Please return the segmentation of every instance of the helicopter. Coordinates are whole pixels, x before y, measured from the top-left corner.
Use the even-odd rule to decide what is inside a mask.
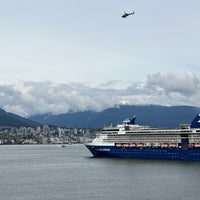
[[[128,13],[124,12],[124,15],[123,13],[122,18],[125,18],[130,15],[132,15],[136,12],[133,11],[132,13]]]

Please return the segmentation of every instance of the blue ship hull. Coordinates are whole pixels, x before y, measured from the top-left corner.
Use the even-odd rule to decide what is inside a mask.
[[[200,161],[200,148],[190,148],[186,149],[176,148],[167,148],[155,147],[157,148],[148,147],[140,148],[142,147],[126,148],[120,148],[113,146],[95,146],[89,145],[85,145],[93,155],[95,157],[110,157],[127,158],[148,159],[152,159],[173,160],[185,160],[196,161]]]

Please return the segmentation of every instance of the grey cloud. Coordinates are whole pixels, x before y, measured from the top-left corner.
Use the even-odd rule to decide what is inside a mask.
[[[118,104],[148,104],[171,105],[187,105],[200,106],[200,79],[191,73],[171,74],[162,75],[158,73],[156,74],[148,75],[145,83],[138,82],[132,82],[112,81],[98,85],[94,85],[87,83],[79,83],[57,84],[50,82],[19,82],[14,85],[0,85],[0,104],[2,108],[9,112],[13,112],[22,116],[28,116],[36,114],[48,113],[57,114],[66,113],[70,111],[83,111],[88,110],[101,111],[107,108],[112,107]]]
[[[161,75],[160,73],[156,73],[158,74],[148,75],[147,80],[147,86],[155,88],[159,88],[163,90],[166,94],[174,93],[178,93],[184,95],[182,96],[194,95],[200,87],[200,83],[199,79],[195,74],[191,73],[184,73],[176,74],[170,73],[166,75]]]

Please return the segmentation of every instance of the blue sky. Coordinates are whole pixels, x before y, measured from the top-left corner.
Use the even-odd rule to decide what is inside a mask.
[[[163,95],[169,94],[169,90],[174,91],[177,87],[176,95],[171,95],[169,103],[165,101],[165,105],[186,104],[196,105],[194,99],[199,97],[194,91],[199,88],[200,66],[199,54],[200,50],[200,28],[199,24],[200,14],[200,2],[196,0],[161,0],[153,0],[149,1],[141,0],[126,0],[122,1],[106,0],[87,0],[81,1],[73,0],[0,0],[0,72],[1,78],[0,83],[3,92],[6,87],[24,94],[39,83],[51,86],[57,84],[62,89],[64,84],[73,88],[77,83],[84,93],[73,90],[83,97],[91,98],[93,89],[103,91],[125,89],[133,85],[138,89],[151,84],[163,90]],[[72,108],[76,110],[93,109],[100,110],[120,102],[139,103],[149,103],[149,94],[144,93],[143,101],[136,100],[139,93],[131,93],[134,98],[130,100],[130,94],[120,99],[116,102],[106,102],[100,103],[99,99],[93,99],[93,108],[76,105],[66,104],[58,112],[65,112]],[[8,104],[6,100],[11,99],[10,93],[2,93],[0,105],[7,110],[28,116],[33,113],[40,113],[50,109],[48,100],[43,100],[47,105],[47,109],[42,111],[27,111],[22,104],[14,100]],[[189,92],[196,95],[191,97],[191,101],[180,97],[175,101],[174,96],[187,94],[188,90],[186,86],[191,87]],[[135,9],[135,15],[124,19],[120,18],[124,11],[131,12]],[[87,96],[86,91],[90,91],[90,97]],[[25,101],[22,96],[20,102]],[[56,107],[55,97],[53,101]],[[65,101],[70,99],[66,96]]]

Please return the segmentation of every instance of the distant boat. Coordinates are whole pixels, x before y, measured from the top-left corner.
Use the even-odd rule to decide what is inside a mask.
[[[66,147],[65,144],[62,144],[61,147]]]

